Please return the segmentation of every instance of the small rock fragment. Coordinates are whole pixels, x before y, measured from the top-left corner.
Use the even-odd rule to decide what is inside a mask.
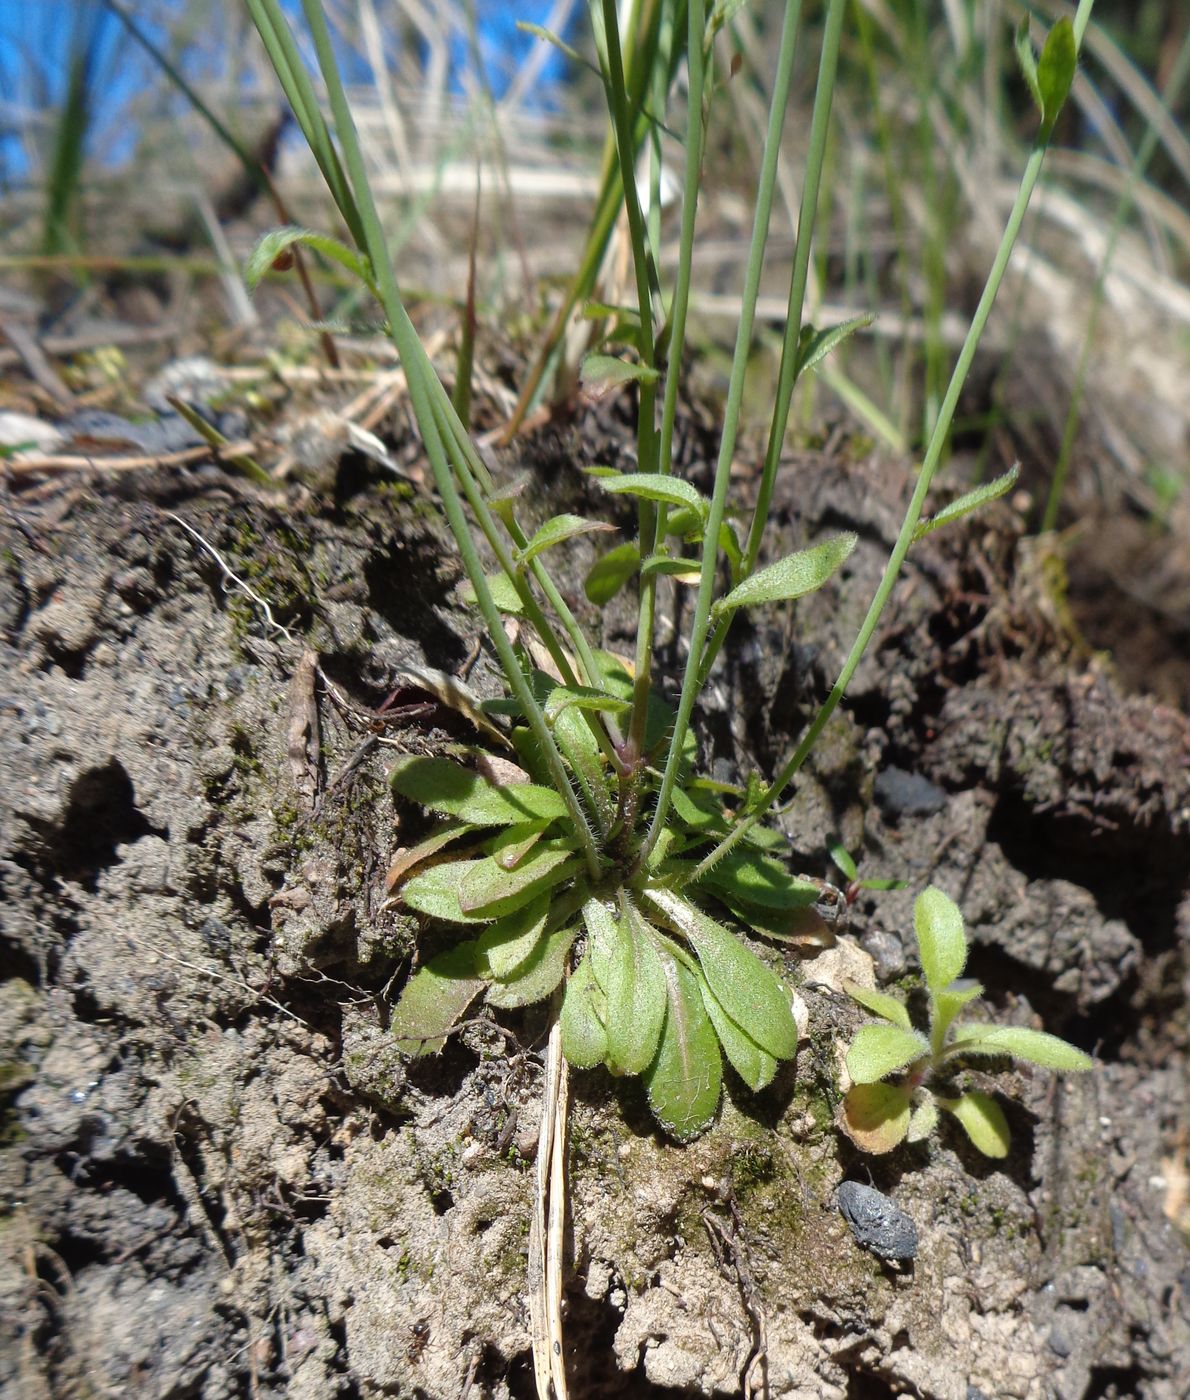
[[[947,793],[923,776],[891,765],[878,775],[874,784],[874,793],[881,806],[893,817],[931,815],[942,810],[947,804]]]
[[[911,1260],[916,1256],[918,1245],[917,1229],[913,1220],[898,1208],[890,1198],[875,1189],[854,1181],[846,1180],[841,1182],[835,1193],[837,1205],[859,1245],[882,1258],[892,1260]]]

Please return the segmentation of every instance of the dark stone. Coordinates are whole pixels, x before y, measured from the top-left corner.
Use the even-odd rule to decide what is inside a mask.
[[[930,815],[943,810],[947,802],[947,795],[942,789],[922,776],[893,766],[885,769],[877,776],[874,786],[874,792],[883,809],[891,816],[907,816]]]
[[[913,1220],[898,1208],[891,1199],[875,1189],[857,1182],[844,1180],[835,1192],[837,1205],[859,1245],[882,1258],[892,1260],[911,1260],[916,1256],[918,1245],[917,1229]]]

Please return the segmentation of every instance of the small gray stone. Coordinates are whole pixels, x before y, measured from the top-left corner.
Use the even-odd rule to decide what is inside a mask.
[[[922,775],[909,772],[891,765],[878,775],[874,784],[874,792],[881,806],[892,816],[930,815],[942,810],[947,805],[947,793]]]
[[[918,1245],[917,1229],[913,1220],[898,1208],[890,1198],[875,1189],[853,1181],[842,1181],[835,1193],[837,1205],[859,1245],[882,1258],[892,1260],[911,1260],[916,1256]]]

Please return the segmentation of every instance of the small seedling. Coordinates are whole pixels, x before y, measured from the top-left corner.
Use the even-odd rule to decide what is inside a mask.
[[[916,1142],[928,1137],[939,1121],[939,1108],[954,1115],[978,1151],[993,1159],[1007,1156],[1011,1135],[1003,1110],[991,1096],[971,1089],[953,1098],[944,1093],[945,1079],[960,1060],[970,1057],[1010,1057],[1057,1071],[1085,1071],[1093,1067],[1089,1056],[1056,1036],[1034,1030],[958,1019],[960,1013],[983,993],[979,983],[960,979],[969,953],[960,909],[942,891],[930,886],[915,901],[915,934],[929,998],[928,1035],[914,1028],[906,1005],[894,996],[848,983],[845,988],[853,999],[881,1020],[860,1027],[845,1056],[846,1069],[853,1082],[843,1101],[843,1125],[849,1137],[865,1151],[884,1154],[904,1141]]]

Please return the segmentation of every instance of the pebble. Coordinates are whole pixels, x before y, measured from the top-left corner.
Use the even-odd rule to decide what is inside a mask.
[[[892,816],[909,816],[930,815],[943,810],[948,801],[946,792],[923,776],[891,765],[878,775],[874,784],[874,793],[881,806]]]
[[[916,1224],[889,1197],[874,1189],[857,1182],[846,1180],[841,1182],[835,1193],[836,1203],[859,1245],[882,1258],[892,1260],[911,1260],[917,1255],[918,1241]]]

